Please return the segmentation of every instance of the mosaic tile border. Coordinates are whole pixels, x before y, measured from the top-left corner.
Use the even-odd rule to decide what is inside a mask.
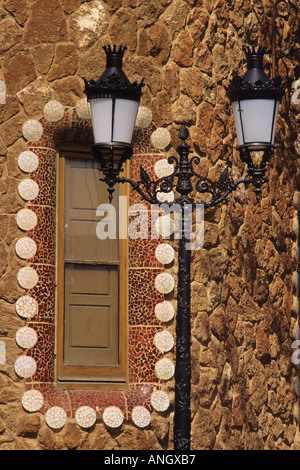
[[[149,427],[151,420],[151,410],[164,412],[170,407],[169,397],[162,389],[163,382],[172,378],[174,373],[174,363],[163,355],[172,349],[174,342],[171,333],[164,329],[164,324],[171,321],[175,315],[172,303],[165,299],[165,294],[171,292],[175,284],[173,277],[164,271],[164,265],[173,261],[174,251],[170,244],[157,240],[141,240],[129,242],[129,297],[129,388],[123,391],[83,391],[58,389],[54,381],[55,298],[55,246],[56,148],[61,141],[92,142],[92,130],[89,107],[85,99],[81,99],[73,109],[53,100],[45,105],[43,115],[39,120],[30,119],[22,125],[23,136],[29,147],[18,156],[18,164],[25,177],[19,184],[18,192],[25,205],[17,214],[16,222],[23,235],[16,243],[16,255],[27,261],[27,265],[20,269],[16,279],[25,292],[16,302],[16,314],[23,318],[25,323],[16,333],[16,341],[23,354],[15,360],[15,372],[18,377],[25,380],[26,390],[22,397],[22,406],[26,412],[42,412],[49,427],[57,430],[63,427],[69,418],[74,418],[79,426],[86,429],[92,427],[97,420],[102,420],[110,428],[120,427],[125,420],[131,420],[139,428]],[[167,129],[155,128],[150,109],[140,106],[133,138],[134,155],[131,165],[131,177],[138,173],[141,160],[147,172],[155,177],[167,176],[171,169],[162,153],[171,140]],[[130,199],[133,204],[137,196],[131,192]],[[162,232],[169,230],[163,226]]]

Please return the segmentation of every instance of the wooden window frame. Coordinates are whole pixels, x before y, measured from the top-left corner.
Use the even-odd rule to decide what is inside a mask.
[[[56,382],[60,388],[69,389],[98,389],[121,390],[127,388],[128,382],[128,239],[119,239],[120,260],[119,265],[119,366],[65,366],[63,361],[64,349],[64,275],[65,271],[64,264],[64,210],[65,188],[65,158],[92,158],[88,146],[71,144],[60,147],[57,153],[57,183],[56,248],[57,246],[56,255]],[[127,196],[127,201],[129,200],[126,185],[120,185],[120,196]],[[128,173],[128,164],[124,172]]]

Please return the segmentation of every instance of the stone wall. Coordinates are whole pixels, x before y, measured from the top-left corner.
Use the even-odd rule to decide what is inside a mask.
[[[102,46],[111,42],[128,46],[123,68],[131,80],[145,78],[142,106],[152,111],[153,128],[164,129],[163,134],[171,137],[171,144],[162,145],[165,156],[174,154],[178,142],[178,130],[182,122],[189,127],[193,152],[201,157],[201,174],[216,179],[228,164],[235,180],[245,172],[238,155],[232,115],[224,89],[234,72],[243,73],[245,60],[241,49],[244,44],[261,44],[271,50],[272,28],[272,2],[268,0],[186,0],[93,0],[3,0],[0,7],[0,78],[5,85],[4,96],[0,96],[0,261],[0,449],[173,449],[172,432],[174,381],[169,379],[161,385],[172,403],[167,413],[151,412],[151,424],[143,430],[128,420],[117,430],[108,429],[100,416],[93,430],[78,428],[73,415],[58,433],[47,426],[43,412],[29,413],[22,407],[21,398],[26,388],[25,380],[16,375],[14,365],[21,352],[14,335],[25,323],[17,314],[15,304],[24,291],[16,281],[18,271],[27,264],[15,254],[15,245],[20,236],[15,215],[25,206],[18,193],[18,186],[24,175],[18,165],[18,155],[29,148],[21,126],[29,120],[41,120],[46,104],[54,100],[66,108],[74,108],[84,97],[82,76],[97,78],[105,66]],[[277,69],[289,86],[281,106],[277,132],[277,149],[269,167],[269,182],[264,189],[261,202],[257,204],[253,191],[240,189],[220,207],[205,211],[205,247],[192,255],[192,449],[299,449],[298,366],[292,360],[293,342],[298,339],[298,237],[299,143],[298,139],[300,112],[295,81],[300,78],[299,57],[295,53],[278,59]],[[299,12],[294,1],[290,0],[288,9],[285,1],[278,4],[276,45],[279,57],[289,49],[299,46]],[[176,260],[167,272],[176,278],[177,264]],[[271,74],[271,57],[269,53],[265,60],[267,71]],[[174,323],[167,327],[174,334]],[[176,288],[169,301],[176,297]]]

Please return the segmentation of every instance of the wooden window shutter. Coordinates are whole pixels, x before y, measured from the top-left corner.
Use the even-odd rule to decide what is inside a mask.
[[[58,269],[58,288],[57,317],[58,321],[57,350],[57,373],[59,382],[75,389],[77,383],[124,383],[126,379],[126,340],[124,342],[126,309],[126,294],[127,274],[123,264],[126,257],[124,250],[124,240],[121,245],[118,239],[98,239],[96,229],[100,219],[96,215],[97,206],[108,202],[106,186],[99,181],[100,172],[93,159],[63,151],[59,159]],[[113,203],[116,213],[116,223],[118,220],[118,193],[116,189]]]

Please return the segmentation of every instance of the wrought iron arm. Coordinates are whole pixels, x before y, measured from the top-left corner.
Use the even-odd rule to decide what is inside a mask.
[[[176,157],[169,157],[168,162],[176,164],[174,171],[170,176],[160,178],[154,181],[152,181],[148,174],[142,166],[140,168],[141,179],[135,182],[129,178],[114,175],[100,177],[100,181],[104,182],[108,185],[109,197],[111,201],[114,188],[117,183],[129,183],[133,189],[139,193],[143,200],[151,204],[161,204],[162,201],[159,199],[159,195],[169,193],[176,189],[181,195],[173,201],[182,205],[186,203],[196,206],[194,200],[187,195],[193,190],[192,183],[192,177],[196,178],[194,184],[196,191],[200,194],[210,194],[212,198],[208,201],[199,201],[199,204],[203,204],[204,208],[207,208],[215,206],[222,202],[242,184],[247,186],[250,184],[254,185],[258,200],[259,198],[262,184],[268,181],[263,175],[265,169],[265,165],[259,169],[251,168],[249,172],[250,176],[234,181],[230,179],[228,166],[224,170],[216,182],[207,177],[199,175],[194,169],[194,163],[199,164],[200,160],[199,157],[194,157],[187,163],[185,172],[181,172],[180,166]],[[163,202],[171,206],[174,202]],[[179,179],[176,186],[174,178]]]
[[[201,201],[205,208],[212,207],[220,203],[225,200],[228,196],[230,194],[237,189],[238,186],[242,184],[247,185],[253,182],[250,178],[242,178],[234,182],[230,179],[229,174],[229,167],[226,167],[220,176],[218,181],[214,181],[207,177],[204,177],[198,174],[194,169],[194,164],[200,164],[200,157],[193,157],[190,162],[191,176],[198,178],[195,184],[195,188],[198,193],[207,193],[211,194],[211,199],[208,201]]]
[[[199,179],[195,182],[195,187],[198,193],[210,193],[212,197],[209,201],[200,201],[200,204],[204,204],[204,208],[213,207],[225,200],[232,192],[236,190],[239,185],[243,184],[247,185],[254,182],[249,178],[240,179],[234,182],[229,179],[228,172],[228,166],[221,175],[218,181],[214,181],[208,178],[196,174],[191,168],[190,176],[195,176]],[[169,193],[175,189],[175,186],[173,177],[178,175],[174,172],[170,177],[163,177],[153,182],[142,166],[141,169],[143,176],[139,181],[134,181],[129,178],[116,176],[109,179],[113,188],[118,183],[129,183],[133,189],[139,193],[143,200],[151,204],[160,204],[161,202],[158,197],[158,194]],[[183,204],[187,202],[194,205],[194,201],[189,198],[179,198],[174,201]],[[99,181],[103,181],[108,184],[108,177],[101,177]],[[163,203],[171,205],[173,202],[165,202]],[[114,189],[110,189],[112,195]],[[176,157],[170,157],[169,159]]]
[[[129,178],[119,176],[122,164],[130,154],[127,149],[118,165],[117,172],[113,167],[113,150],[111,153],[108,168],[103,169],[104,176],[99,179],[108,185],[109,199],[111,201],[116,183],[129,183],[133,189],[139,193],[143,200],[151,204],[160,204],[163,200],[158,196],[175,191],[181,195],[171,202],[163,202],[172,206],[173,202],[182,205],[186,203],[195,206],[195,200],[188,195],[195,189],[198,194],[210,194],[211,199],[207,201],[203,200],[198,202],[206,208],[215,206],[224,201],[239,185],[243,184],[247,186],[252,183],[258,201],[261,197],[261,186],[269,180],[265,176],[267,164],[272,155],[274,150],[273,146],[268,147],[264,152],[260,165],[258,167],[254,166],[249,148],[243,147],[238,148],[241,160],[247,164],[248,170],[248,176],[233,182],[229,175],[229,168],[226,167],[216,182],[207,177],[199,175],[194,167],[200,164],[200,159],[197,155],[189,159],[189,146],[186,142],[188,135],[188,129],[183,125],[178,133],[182,141],[178,148],[179,158],[172,156],[168,158],[168,163],[173,164],[174,168],[173,173],[167,177],[163,177],[153,181],[144,168],[140,165],[140,180],[134,181]]]

